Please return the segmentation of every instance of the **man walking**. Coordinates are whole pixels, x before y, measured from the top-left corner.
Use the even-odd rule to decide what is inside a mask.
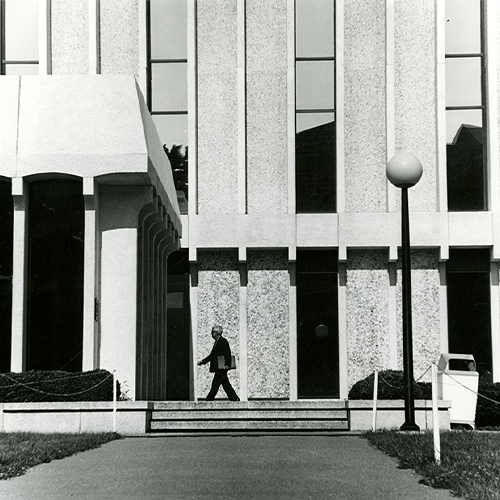
[[[228,342],[222,335],[223,330],[222,327],[217,325],[212,328],[211,335],[215,341],[212,349],[209,355],[205,358],[198,362],[198,366],[210,363],[209,371],[214,373],[211,389],[206,398],[207,401],[213,401],[221,385],[231,401],[238,401],[240,400],[230,383],[228,377],[228,371],[231,366],[231,350]],[[218,362],[218,356],[224,356],[224,367],[219,369]]]

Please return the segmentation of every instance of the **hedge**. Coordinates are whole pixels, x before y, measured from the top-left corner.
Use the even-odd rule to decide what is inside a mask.
[[[0,402],[63,402],[86,401],[113,401],[113,374],[105,370],[97,370],[82,372],[48,371],[33,370],[20,373],[0,373]],[[120,395],[120,387],[117,381],[117,395]]]
[[[378,399],[394,400],[397,399],[404,399],[405,393],[404,372],[395,370],[379,371],[378,395]],[[366,399],[373,400],[374,373],[354,384],[349,393],[348,398],[353,400]],[[414,390],[414,395],[415,399],[432,399],[432,391],[431,384],[427,382],[416,382]]]
[[[500,426],[500,383],[480,383],[479,386],[478,393],[481,395],[478,397],[476,410],[475,423],[477,427],[494,426]],[[494,403],[493,401],[497,401],[499,403]]]
[[[477,401],[475,424],[478,427],[495,426],[500,426],[500,383],[480,383],[478,390],[479,395]],[[403,371],[389,370],[379,372],[378,399],[394,400],[395,399],[404,399],[405,395],[405,388]],[[373,399],[374,373],[354,384],[349,393],[348,398],[352,400],[357,400],[362,399],[369,400]],[[432,389],[430,383],[422,382],[416,382],[414,392],[415,399],[432,399]]]

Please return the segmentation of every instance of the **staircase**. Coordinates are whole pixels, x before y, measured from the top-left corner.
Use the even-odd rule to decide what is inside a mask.
[[[150,433],[223,432],[321,432],[344,431],[349,431],[348,413],[344,402],[334,401],[299,401],[295,402],[274,400],[241,402],[222,401],[176,402],[154,402],[149,427]]]

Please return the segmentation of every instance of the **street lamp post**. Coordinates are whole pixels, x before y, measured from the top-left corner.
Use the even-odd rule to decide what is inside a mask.
[[[413,363],[412,326],[411,295],[411,279],[410,246],[409,216],[408,203],[408,189],[416,184],[422,176],[422,165],[417,158],[409,154],[400,154],[393,157],[387,164],[386,173],[389,180],[392,184],[401,189],[402,195],[402,299],[403,325],[403,352],[405,395],[405,423],[399,428],[403,431],[420,431],[419,427],[415,422]]]

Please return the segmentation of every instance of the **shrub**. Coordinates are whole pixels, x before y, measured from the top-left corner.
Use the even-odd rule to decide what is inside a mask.
[[[500,383],[480,383],[478,391],[480,395],[478,398],[477,403],[475,421],[476,426],[480,427],[489,426],[500,426]],[[490,400],[496,401],[496,403]]]
[[[405,390],[404,375],[402,371],[394,370],[385,370],[380,372],[379,371],[378,399],[385,399],[389,400],[404,399],[405,395]],[[348,398],[353,400],[360,399],[373,399],[374,373],[354,384],[349,393]],[[431,384],[426,382],[416,382],[414,390],[414,395],[415,399],[432,399],[432,393]]]
[[[113,378],[111,373],[105,370],[97,370],[84,372],[44,371],[34,370],[20,373],[0,373],[0,402],[60,402],[83,401],[113,401]],[[117,383],[117,394],[120,394],[118,381]]]

